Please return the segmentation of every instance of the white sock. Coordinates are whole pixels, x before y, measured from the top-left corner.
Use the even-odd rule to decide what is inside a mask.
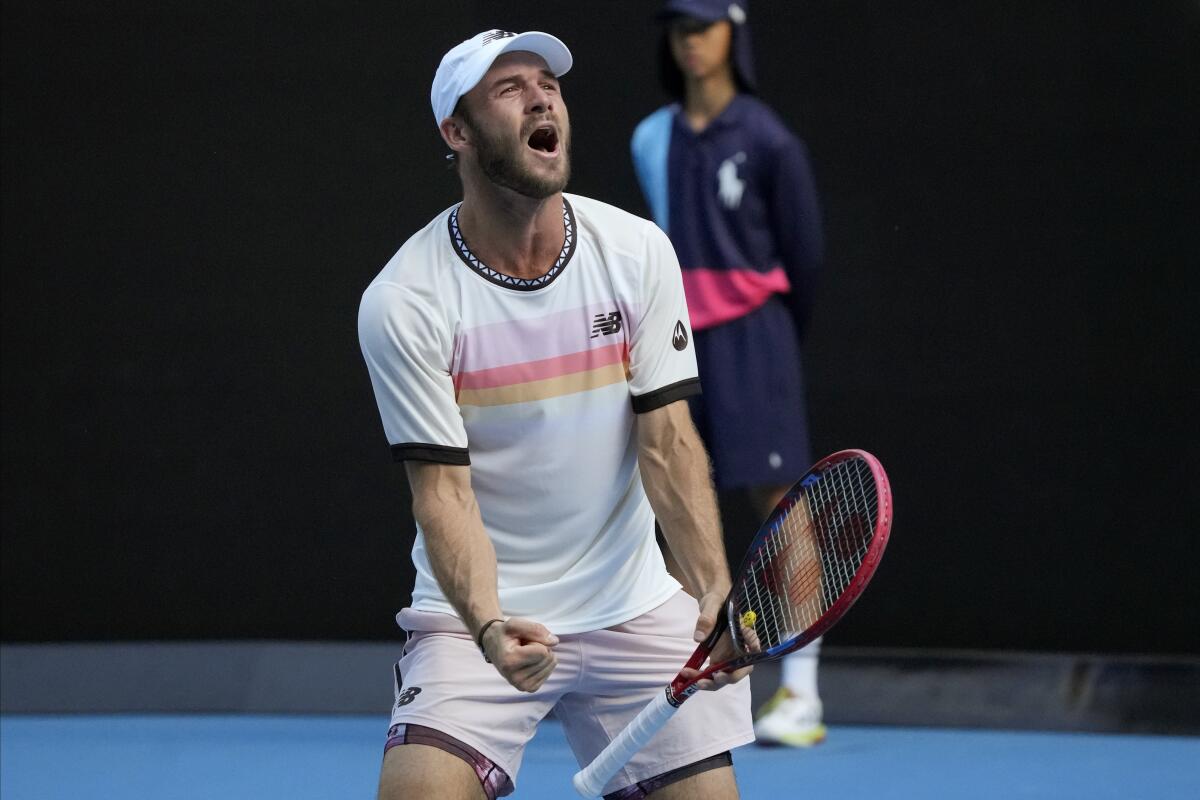
[[[781,678],[781,684],[795,694],[819,697],[817,685],[817,669],[822,638],[818,638],[801,650],[785,656],[782,663]]]

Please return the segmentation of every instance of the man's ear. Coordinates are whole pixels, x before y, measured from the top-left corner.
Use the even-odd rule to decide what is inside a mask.
[[[461,152],[470,145],[470,135],[469,130],[461,118],[457,116],[451,116],[441,121],[439,128],[442,137],[448,147],[456,153]]]

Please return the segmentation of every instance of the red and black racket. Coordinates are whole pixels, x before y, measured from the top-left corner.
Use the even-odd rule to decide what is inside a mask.
[[[585,797],[597,797],[614,774],[665,725],[674,713],[697,689],[696,683],[722,671],[728,672],[788,654],[815,640],[836,623],[859,597],[875,571],[888,540],[892,518],[892,499],[888,479],[878,460],[862,450],[845,450],[822,459],[787,492],[757,533],[737,573],[723,613],[708,638],[698,647],[684,668],[700,670],[725,632],[731,632],[734,657],[705,668],[690,681],[678,675],[592,762],[573,777],[574,788]]]

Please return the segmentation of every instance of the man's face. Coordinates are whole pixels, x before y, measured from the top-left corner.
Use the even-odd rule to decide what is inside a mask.
[[[672,54],[683,76],[694,79],[702,79],[727,66],[729,60],[733,26],[727,21],[708,22],[687,17],[677,17],[671,21],[668,30]]]
[[[531,198],[544,199],[564,189],[570,176],[569,154],[570,132],[567,110],[560,95],[559,84],[542,58],[529,52],[518,51],[500,55],[477,86],[461,98],[458,113],[472,133],[471,140],[480,169],[494,183]]]

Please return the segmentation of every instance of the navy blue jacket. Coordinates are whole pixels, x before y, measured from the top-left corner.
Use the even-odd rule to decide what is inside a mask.
[[[823,242],[815,186],[806,148],[770,107],[752,95],[739,94],[703,132],[694,133],[677,103],[660,109],[639,123],[631,142],[637,178],[656,222],[667,232],[680,259],[692,325],[698,331],[750,313],[776,294],[782,295],[793,315],[798,332],[804,328],[810,309],[815,277],[823,257]]]

